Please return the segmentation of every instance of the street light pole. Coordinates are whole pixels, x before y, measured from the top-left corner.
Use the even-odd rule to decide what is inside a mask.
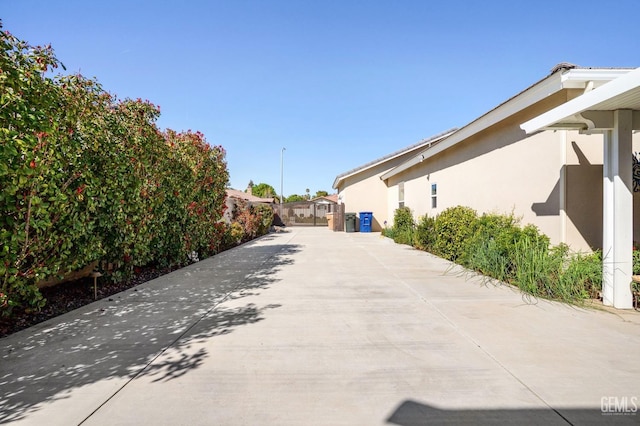
[[[284,146],[281,150],[281,182],[280,205],[280,214],[281,220],[283,217],[283,197],[284,199],[283,190],[283,158],[284,152],[286,149]]]

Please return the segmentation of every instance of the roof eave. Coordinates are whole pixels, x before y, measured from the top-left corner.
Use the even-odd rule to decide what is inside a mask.
[[[573,88],[585,88],[589,81],[596,81],[603,86],[607,79],[618,78],[629,73],[630,69],[572,69],[562,72],[555,72],[539,81],[460,129],[445,140],[431,148],[421,152],[411,159],[381,176],[381,180],[386,180],[404,171],[413,166],[446,150],[497,123],[534,104],[564,89]]]
[[[357,174],[403,155],[413,150],[419,149],[425,146],[430,146],[448,137],[458,130],[454,128],[444,132],[423,140],[417,144],[406,148],[391,155],[387,156],[345,173],[337,176],[334,181],[332,188],[337,190],[340,184],[346,179]]]
[[[528,135],[539,131],[553,129],[563,129],[594,130],[595,126],[592,120],[587,116],[586,111],[600,111],[616,109],[627,109],[638,110],[640,106],[640,68],[637,68],[599,87],[538,116],[524,123],[520,126]]]

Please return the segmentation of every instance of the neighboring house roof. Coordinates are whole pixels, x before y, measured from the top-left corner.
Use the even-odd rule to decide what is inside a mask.
[[[565,89],[578,89],[591,90],[630,72],[634,68],[590,68],[580,67],[569,64],[560,64],[552,69],[552,73],[489,111],[453,133],[440,143],[420,152],[414,157],[383,175],[381,179],[386,180],[421,162],[442,152],[486,129],[554,94]]]
[[[228,188],[226,189],[227,197],[231,198],[242,199],[254,203],[266,203],[270,204],[275,202],[275,198],[263,198],[259,197],[246,193],[246,192]]]
[[[337,204],[338,200],[338,194],[331,194],[331,195],[313,198],[311,201],[314,202],[318,202],[327,201],[331,203]]]
[[[402,155],[417,149],[434,144],[454,133],[458,129],[454,128],[418,142],[414,144],[392,153],[377,159],[358,167],[336,176],[332,188],[337,189],[341,181],[348,177],[352,176],[390,160],[394,159]],[[337,200],[337,193],[336,198]]]

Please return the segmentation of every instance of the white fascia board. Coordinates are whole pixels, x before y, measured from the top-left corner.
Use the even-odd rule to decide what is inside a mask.
[[[441,134],[424,140],[423,144],[419,144],[411,148],[398,152],[397,155],[392,155],[389,157],[384,157],[379,161],[375,161],[372,163],[361,167],[357,169],[350,173],[344,175],[340,175],[335,178],[332,188],[334,189],[338,189],[339,184],[344,180],[352,176],[356,175],[373,167],[375,167],[383,163],[394,159],[405,154],[410,151],[420,149],[420,145],[430,145],[436,143],[446,138],[457,131],[455,130],[451,130]]]
[[[566,121],[575,128],[577,115],[585,111],[590,110],[616,109],[616,99],[634,98],[640,90],[640,68],[630,71],[614,80],[561,105],[524,123],[520,127],[528,134],[551,128],[558,128],[558,124]],[[620,105],[620,108],[629,108],[631,104]],[[588,124],[585,120],[585,129]]]
[[[630,72],[633,69],[572,69],[562,74],[561,79],[564,88],[569,89],[584,89],[589,82],[594,82],[594,87],[598,87],[604,84]]]
[[[430,149],[434,149],[434,145],[440,144],[447,140],[447,138],[456,133],[456,130],[440,138],[429,143],[428,147],[417,155],[406,161],[395,168],[380,176],[380,179],[384,181],[400,172],[407,169],[420,162],[424,161],[424,153]]]
[[[401,164],[395,168],[380,176],[380,179],[384,181],[417,164],[425,160],[425,150],[416,156],[412,158]],[[439,143],[444,143],[448,141],[446,139]],[[433,149],[436,147],[427,148],[427,152],[429,149]]]

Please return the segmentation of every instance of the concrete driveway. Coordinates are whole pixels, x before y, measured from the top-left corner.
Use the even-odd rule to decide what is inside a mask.
[[[482,424],[640,424],[640,314],[633,311],[611,312],[580,308],[524,297],[513,288],[488,284],[434,256],[396,244],[374,233],[334,233],[324,228],[294,228],[258,240],[193,265],[0,340],[0,422],[41,425],[365,425]]]

